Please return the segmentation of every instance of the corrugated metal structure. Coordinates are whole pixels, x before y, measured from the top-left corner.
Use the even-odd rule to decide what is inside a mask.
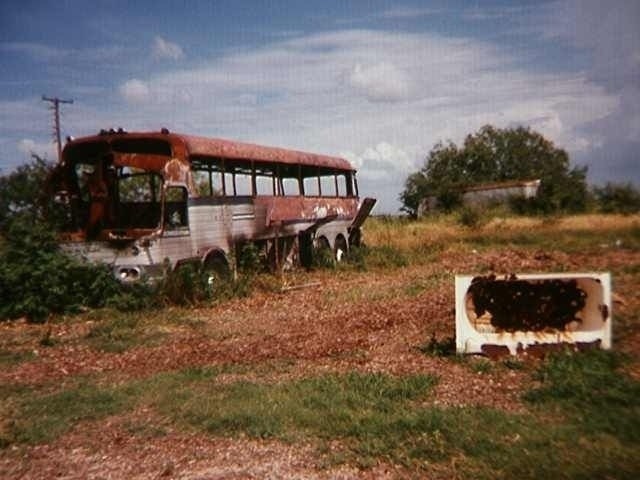
[[[538,178],[533,180],[525,180],[485,183],[470,186],[455,191],[461,195],[461,199],[464,204],[471,205],[485,205],[494,202],[501,202],[506,200],[510,197],[515,196],[526,198],[533,198],[536,196],[541,182]],[[436,196],[426,196],[420,203],[418,210],[418,216],[424,216],[429,212],[438,208]]]

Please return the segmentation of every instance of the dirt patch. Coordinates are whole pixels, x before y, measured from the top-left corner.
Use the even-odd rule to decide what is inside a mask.
[[[313,446],[305,444],[287,444],[282,442],[245,439],[216,438],[198,434],[180,433],[169,430],[152,431],[151,427],[156,419],[148,417],[148,412],[135,412],[127,416],[112,418],[98,425],[80,425],[72,432],[50,444],[14,449],[0,457],[0,472],[5,479],[22,478],[49,480],[53,478],[76,479],[152,479],[221,480],[295,478],[316,479],[394,478],[391,467],[379,466],[365,473],[352,466],[329,467],[318,464],[318,456]],[[89,436],[85,433],[88,428],[94,430],[96,434]]]
[[[220,375],[220,382],[246,381],[277,382],[334,372],[383,372],[395,375],[420,373],[436,375],[440,380],[427,402],[440,406],[479,405],[515,412],[526,411],[520,396],[530,385],[530,370],[509,369],[500,362],[431,356],[419,350],[435,334],[439,340],[454,336],[454,298],[453,277],[455,273],[506,273],[620,269],[640,263],[640,253],[612,249],[600,255],[570,255],[554,252],[528,252],[506,249],[499,252],[445,251],[438,262],[379,272],[324,272],[310,276],[320,287],[295,289],[283,293],[257,292],[248,299],[236,300],[214,307],[179,311],[189,322],[166,325],[167,334],[158,345],[140,345],[118,354],[98,351],[85,340],[94,320],[33,325],[17,322],[0,324],[2,349],[30,353],[23,361],[5,365],[0,372],[1,384],[27,384],[58,383],[82,375],[94,375],[100,382],[115,383],[191,366],[243,365],[248,368]],[[282,442],[217,438],[165,429],[160,433],[131,432],[131,423],[150,429],[158,420],[143,411],[93,424],[82,424],[49,445],[10,448],[0,453],[1,478],[133,478],[236,479],[271,478],[401,478],[407,473],[384,464],[363,472],[352,466],[325,468],[311,445],[290,445]],[[614,277],[614,331],[617,315],[624,319],[624,326],[615,346],[636,355],[640,339],[637,313],[640,303],[632,275]],[[51,348],[40,344],[47,332],[55,341]],[[629,366],[632,373],[640,377],[636,361]]]

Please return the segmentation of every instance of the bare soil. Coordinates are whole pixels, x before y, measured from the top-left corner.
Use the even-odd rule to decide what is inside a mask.
[[[275,382],[333,372],[384,372],[396,375],[423,373],[436,375],[440,380],[430,401],[437,405],[484,405],[514,412],[526,410],[519,397],[531,384],[530,371],[504,368],[476,369],[473,363],[487,361],[482,359],[458,360],[424,354],[419,348],[435,336],[439,341],[454,336],[454,274],[481,272],[622,271],[630,265],[640,265],[640,252],[606,248],[597,255],[510,250],[479,252],[450,249],[441,254],[437,262],[403,268],[364,272],[320,272],[304,275],[306,282],[319,282],[319,286],[289,290],[283,293],[258,290],[248,298],[235,300],[211,307],[163,311],[164,318],[173,315],[189,321],[163,322],[163,339],[150,345],[144,343],[120,353],[101,352],[86,341],[87,334],[97,321],[89,315],[34,325],[18,322],[0,323],[0,342],[4,350],[31,353],[32,359],[4,366],[0,374],[0,384],[11,385],[59,384],[82,375],[97,375],[101,382],[113,383],[192,366],[246,364],[248,373],[230,373],[220,376],[221,381],[249,380],[263,382]],[[73,430],[47,445],[13,446],[0,451],[0,477],[10,479],[26,478],[105,479],[137,478],[226,479],[283,478],[402,478],[411,474],[397,466],[380,464],[363,471],[349,465],[323,466],[312,446],[241,438],[220,438],[166,427],[161,435],[154,435],[152,426],[162,422],[153,411],[137,410],[101,421],[77,425]],[[615,347],[635,357],[630,367],[633,375],[639,375],[637,356],[640,346],[640,331],[637,313],[640,301],[632,275],[614,275],[614,329],[617,313],[625,318],[625,326],[615,333]],[[131,431],[132,423],[150,429],[149,435]],[[54,346],[44,347],[39,341],[48,333]],[[442,478],[450,477],[453,470],[442,471]]]

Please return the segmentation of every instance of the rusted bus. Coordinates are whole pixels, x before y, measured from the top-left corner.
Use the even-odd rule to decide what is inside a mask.
[[[117,277],[127,281],[156,276],[167,260],[174,267],[185,261],[197,261],[218,269],[232,267],[228,261],[230,254],[247,242],[253,242],[261,248],[265,255],[280,266],[283,261],[310,263],[310,252],[319,245],[332,248],[338,256],[360,240],[360,226],[375,203],[374,198],[360,202],[355,171],[347,161],[341,158],[224,140],[163,132],[103,132],[99,135],[72,140],[65,146],[60,164],[51,178],[53,195],[68,207],[68,224],[60,236],[65,248],[88,259],[111,264]]]

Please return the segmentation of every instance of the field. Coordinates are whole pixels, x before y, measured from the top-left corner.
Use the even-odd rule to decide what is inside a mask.
[[[38,326],[21,321],[0,323],[0,478],[114,478],[247,479],[270,478],[432,478],[436,479],[583,478],[640,478],[640,216],[593,216],[490,219],[465,228],[452,216],[417,222],[377,217],[365,223],[366,252],[337,268],[284,274],[282,278],[259,274],[249,296],[197,306],[126,313],[106,309],[52,319]],[[451,354],[454,331],[454,274],[459,273],[561,272],[565,271],[611,271],[613,279],[614,350],[610,352],[559,353],[543,360],[523,357],[497,360]]]

